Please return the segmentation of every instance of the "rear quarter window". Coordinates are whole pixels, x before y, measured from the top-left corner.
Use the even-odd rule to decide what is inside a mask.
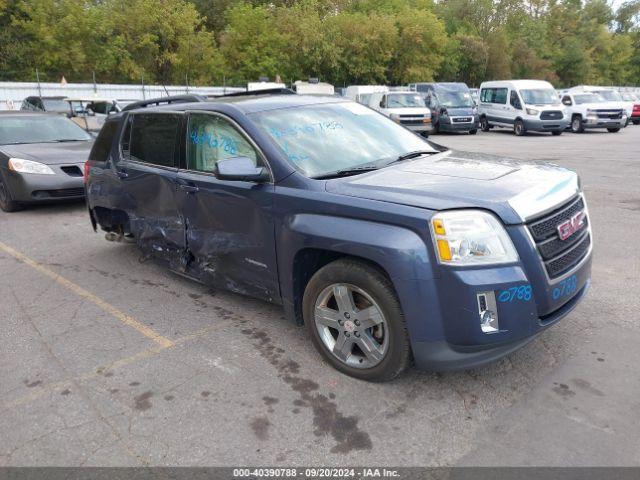
[[[89,156],[89,160],[97,162],[106,162],[108,159],[112,144],[117,131],[118,122],[114,120],[105,122],[92,148]]]

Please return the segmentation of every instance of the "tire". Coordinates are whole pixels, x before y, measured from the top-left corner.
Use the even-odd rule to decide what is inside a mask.
[[[611,133],[616,133],[620,131],[620,128],[607,128],[607,131]]]
[[[526,130],[523,121],[519,119],[517,119],[514,124],[514,132],[516,136],[523,136],[526,134]]]
[[[316,272],[306,286],[303,298],[303,314],[305,324],[315,347],[328,363],[342,373],[362,380],[382,382],[392,380],[408,367],[411,357],[409,338],[402,310],[391,282],[383,273],[361,261],[348,259],[331,262]],[[367,350],[369,354],[365,354],[365,346],[373,346]],[[361,316],[363,312],[369,312],[370,316]],[[324,316],[315,314],[319,311],[324,312]],[[341,343],[345,348],[339,349]],[[337,298],[342,299],[339,305]]]
[[[14,212],[21,209],[20,204],[16,202],[12,199],[11,194],[8,189],[1,176],[0,177],[0,209],[6,212]]]
[[[478,130],[477,129],[473,129],[468,132],[471,135],[476,135]]]
[[[555,130],[551,132],[553,136],[558,136],[562,134],[563,132],[560,130]]]
[[[574,133],[583,133],[584,131],[584,127],[582,123],[582,119],[579,115],[575,115],[572,119],[571,124],[571,131]]]
[[[640,119],[636,120],[632,120],[632,123],[635,125],[640,125]]]
[[[483,132],[487,132],[491,129],[490,128],[488,121],[486,117],[481,117],[480,122],[480,128]]]

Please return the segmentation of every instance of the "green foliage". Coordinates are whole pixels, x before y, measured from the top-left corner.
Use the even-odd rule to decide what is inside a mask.
[[[90,81],[94,72],[99,82],[148,82],[206,84],[241,84],[265,76],[286,82],[315,76],[339,86],[357,83],[403,84],[416,81],[464,81],[474,86],[490,78],[540,78],[550,80],[559,87],[582,83],[633,84],[640,78],[640,0],[627,0],[614,12],[607,0],[364,0],[0,0],[0,80],[34,80],[36,67],[44,80]]]

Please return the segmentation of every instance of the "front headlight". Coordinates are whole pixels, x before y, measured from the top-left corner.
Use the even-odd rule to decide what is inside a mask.
[[[400,120],[400,116],[398,114],[392,113],[389,116],[389,118],[397,122],[401,121]]]
[[[587,109],[586,114],[589,117],[597,117],[597,111],[595,110]]]
[[[431,230],[435,243],[438,258],[441,264],[459,265],[463,266],[510,263],[518,260],[518,255],[512,242],[502,224],[492,215],[486,212],[478,210],[457,210],[441,212],[433,216],[430,223]]]
[[[538,115],[539,111],[537,109],[527,108],[526,109],[526,113],[529,115]]]
[[[18,158],[10,158],[8,162],[8,168],[13,171],[21,173],[38,174],[43,174],[50,175],[55,173],[49,166],[42,163],[37,162]]]

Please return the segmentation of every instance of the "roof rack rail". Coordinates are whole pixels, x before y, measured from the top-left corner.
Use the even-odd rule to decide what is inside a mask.
[[[286,95],[291,94],[295,94],[297,93],[288,88],[271,88],[269,89],[262,89],[246,91],[235,92],[226,94],[218,95],[211,95],[207,98],[221,98],[225,97],[248,96],[252,95],[273,94],[282,94]]]
[[[183,95],[179,95],[160,97],[134,102],[124,107],[122,110],[127,111],[140,108],[146,108],[151,106],[155,106],[172,104],[189,103],[206,101],[207,97],[202,95],[192,94],[187,94]]]

